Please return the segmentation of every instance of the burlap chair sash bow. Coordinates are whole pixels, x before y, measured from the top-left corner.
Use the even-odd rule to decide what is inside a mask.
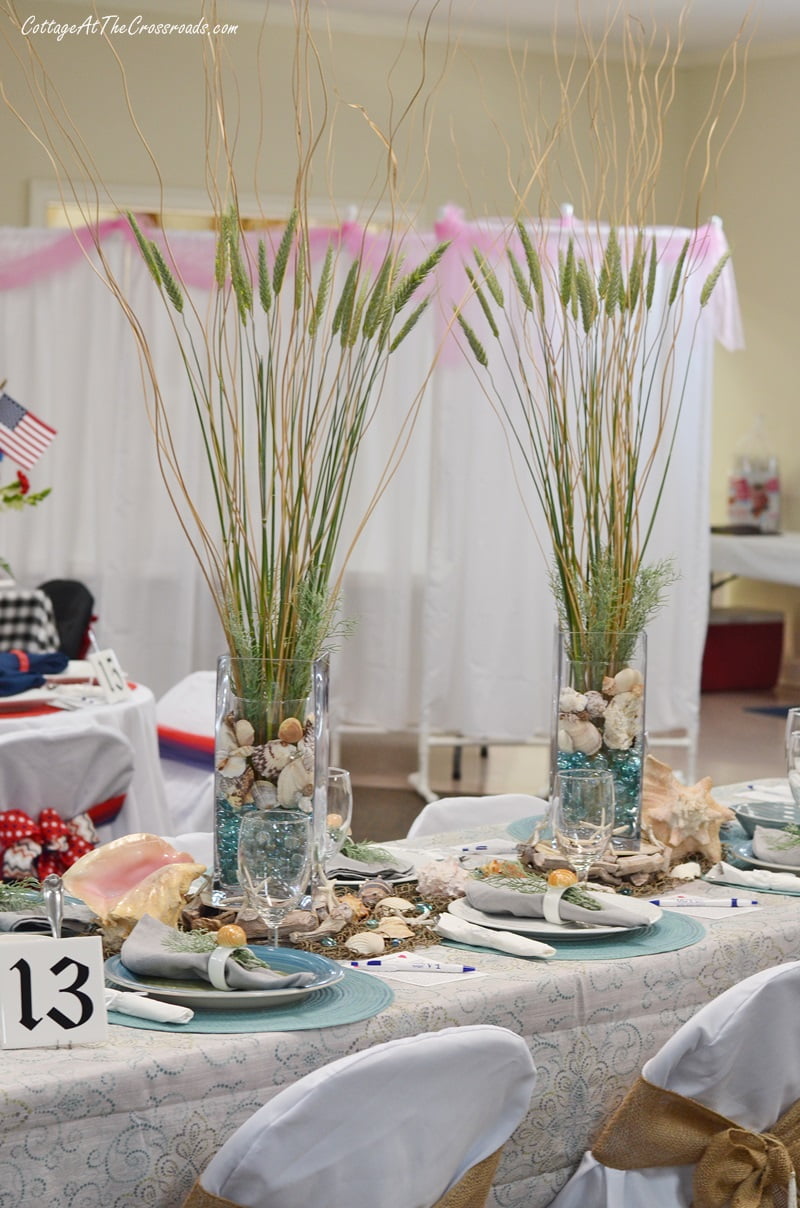
[[[468,1170],[459,1182],[452,1187],[432,1208],[484,1208],[501,1155],[501,1148]],[[241,1208],[241,1206],[229,1200],[209,1193],[196,1181],[183,1204],[183,1208]]]
[[[693,1208],[763,1208],[796,1205],[795,1172],[800,1162],[800,1101],[794,1104],[767,1133],[752,1132],[690,1098],[659,1088],[640,1077],[604,1128],[592,1149],[593,1156],[605,1166],[621,1170],[693,1165]]]

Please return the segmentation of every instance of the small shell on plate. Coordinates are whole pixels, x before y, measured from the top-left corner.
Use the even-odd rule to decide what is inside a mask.
[[[375,931],[371,932],[361,932],[354,935],[347,940],[345,945],[351,952],[361,956],[369,956],[378,955],[385,950],[384,938]]]

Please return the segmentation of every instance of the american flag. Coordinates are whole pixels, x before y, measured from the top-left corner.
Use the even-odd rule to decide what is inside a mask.
[[[56,431],[3,392],[0,396],[0,450],[25,469],[30,469],[35,463],[56,435]]]

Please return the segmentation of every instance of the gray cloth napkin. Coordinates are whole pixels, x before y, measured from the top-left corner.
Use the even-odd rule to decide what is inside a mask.
[[[752,851],[755,858],[771,864],[781,864],[790,867],[800,867],[800,842],[792,842],[790,836],[778,828],[755,826],[752,842]]]
[[[15,933],[39,933],[50,935],[51,929],[42,907],[42,912],[24,911],[12,911],[0,912],[0,933],[8,932]],[[96,918],[88,908],[83,911],[77,907],[65,912],[62,924],[62,936],[67,937],[86,935],[94,931]]]
[[[650,912],[646,905],[630,898],[621,898],[613,894],[599,893],[591,895],[602,909],[592,910],[574,904],[562,897],[559,904],[560,916],[565,922],[582,922],[609,926],[632,927],[648,924]],[[466,899],[470,906],[487,914],[501,914],[519,917],[543,918],[543,893],[523,892],[493,885],[485,881],[475,879],[469,881],[465,887]]]
[[[174,929],[145,914],[122,945],[120,954],[123,964],[138,976],[209,981],[208,970],[209,954],[174,951],[164,946],[164,940],[174,933]],[[225,967],[226,981],[231,989],[266,990],[303,987],[313,982],[315,975],[310,971],[284,975],[268,969],[246,969],[230,958]]]
[[[389,881],[406,879],[414,875],[413,865],[403,865],[399,863],[383,861],[368,862],[355,860],[339,854],[326,865],[326,874],[329,878],[341,881],[359,881],[367,879],[380,879]]]

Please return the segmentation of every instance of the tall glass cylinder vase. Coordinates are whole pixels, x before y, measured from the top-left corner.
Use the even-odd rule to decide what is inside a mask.
[[[242,816],[259,808],[279,808],[312,814],[317,866],[325,846],[327,776],[329,753],[328,702],[328,656],[315,660],[273,660],[258,658],[241,658],[225,654],[218,659],[215,737],[215,780],[213,904],[220,906],[234,903],[242,896],[238,883],[237,854],[239,830]]]
[[[554,719],[551,773],[569,768],[584,767],[611,770],[615,785],[615,836],[639,839],[645,738],[646,639],[645,633],[559,632],[557,636],[554,684]]]

